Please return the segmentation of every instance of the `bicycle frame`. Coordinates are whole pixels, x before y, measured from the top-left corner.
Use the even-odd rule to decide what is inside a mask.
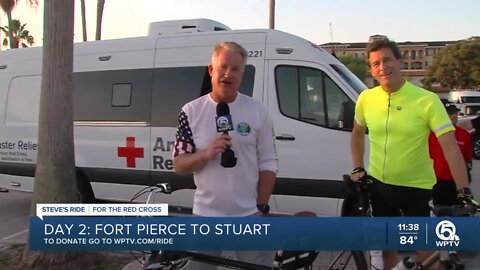
[[[160,255],[157,251],[151,251],[161,257],[150,256],[149,265],[145,269],[155,270],[166,269],[172,270],[182,267],[181,264],[191,260],[228,268],[233,269],[258,270],[281,270],[312,269],[312,266],[319,253],[318,251],[277,251],[275,258],[272,258],[272,265],[268,266],[245,262],[217,256],[187,251],[178,252],[166,251]],[[367,265],[363,252],[359,251],[337,251],[332,254],[324,254],[327,255],[333,255],[329,260],[329,265],[327,269],[343,269],[353,266],[361,270],[367,270]],[[172,190],[168,184],[157,184],[157,185],[143,189],[133,196],[132,202],[141,195],[148,194],[146,203],[151,203],[153,193],[164,193],[169,194]],[[306,212],[301,212],[301,215],[306,215]]]
[[[455,205],[453,206],[438,206],[432,207],[432,211],[435,216],[439,217],[452,216],[450,217],[467,216],[473,216],[478,210],[473,207],[474,206],[469,205],[464,207],[462,206]],[[449,252],[447,251],[436,251],[431,255],[419,265],[415,266],[412,270],[424,270],[428,269],[433,266],[436,262],[445,263],[447,262],[453,265],[458,265],[459,261],[454,260],[449,256],[441,256]],[[445,260],[441,259],[445,257],[449,258]],[[451,269],[457,269],[456,267]]]
[[[281,269],[279,268],[274,268],[267,266],[239,261],[227,258],[210,255],[206,254],[185,251],[181,253],[186,255],[185,259],[216,265],[216,266],[227,267],[231,269],[250,270],[264,270]]]
[[[356,182],[353,182],[353,187],[358,196],[358,201],[355,206],[356,208],[352,213],[356,214],[359,213],[366,216],[371,216],[371,206],[370,197],[368,189],[368,185],[371,183],[367,176],[364,178]],[[437,206],[432,208],[432,210],[437,217],[444,216],[471,216],[480,210],[471,205],[463,206]],[[433,266],[437,262],[448,262],[456,266],[459,262],[452,259],[449,255],[447,260],[442,260],[445,256],[442,255],[447,251],[436,251],[431,255],[419,265],[413,267],[412,270],[424,270],[428,269]],[[344,180],[349,186],[349,181],[352,181],[349,175],[344,175]]]
[[[147,269],[154,270],[158,269],[159,270],[166,266],[178,264],[180,261],[191,260],[228,268],[232,269],[249,270],[278,270],[283,269],[283,262],[274,260],[272,266],[268,266],[246,262],[231,259],[212,255],[188,251],[182,251],[180,252],[175,252],[182,254],[181,258],[171,261],[166,260],[161,268],[144,268]],[[148,193],[146,204],[150,203],[152,199],[152,195],[155,193],[161,193],[168,194],[172,192],[172,190],[169,184],[162,183],[151,187],[145,188],[135,194],[131,201],[132,201],[144,194]],[[305,252],[299,252],[299,254],[306,253],[304,257],[312,256],[313,251],[307,251]],[[277,252],[276,258],[281,258],[282,254]],[[163,254],[169,253],[176,253],[173,251],[167,251]],[[305,267],[311,268],[311,264]],[[317,254],[316,255],[312,258],[315,258]]]

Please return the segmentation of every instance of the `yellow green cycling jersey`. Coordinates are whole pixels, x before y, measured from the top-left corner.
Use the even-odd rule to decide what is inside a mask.
[[[370,175],[383,182],[389,184],[427,189],[431,189],[436,181],[432,161],[429,156],[428,145],[428,137],[431,130],[438,136],[455,130],[448,116],[444,107],[436,94],[419,87],[405,80],[404,85],[396,92],[389,94],[379,86],[362,92],[358,98],[355,110],[355,121],[360,125],[368,128],[368,133],[370,144],[370,154],[368,171]]]

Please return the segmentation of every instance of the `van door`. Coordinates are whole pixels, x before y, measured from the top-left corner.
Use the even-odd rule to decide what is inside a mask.
[[[350,148],[350,130],[344,130],[340,117],[341,111],[348,107],[352,115],[354,104],[350,93],[344,91],[341,84],[336,77],[332,76],[329,69],[321,65],[295,61],[269,61],[268,68],[268,81],[270,85],[268,93],[268,106],[274,120],[275,135],[279,161],[279,170],[276,188],[276,193],[291,195],[285,196],[276,195],[276,199],[280,212],[294,212],[304,210],[313,211],[322,215],[337,215],[343,193],[341,181],[342,175],[350,171],[351,167]],[[305,196],[300,200],[297,196]]]
[[[75,58],[74,89],[74,103],[76,165],[82,169],[89,179],[95,182],[103,182],[108,184],[94,183],[93,187],[97,196],[104,199],[129,200],[138,189],[129,186],[128,190],[119,191],[120,186],[113,188],[111,184],[124,184],[149,185],[151,157],[150,152],[150,114],[154,48],[153,43],[139,41],[135,46],[127,40],[116,40],[112,41],[104,41],[91,48],[86,43],[79,47]]]

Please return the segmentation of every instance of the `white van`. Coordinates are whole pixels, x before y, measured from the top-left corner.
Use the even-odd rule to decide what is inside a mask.
[[[152,24],[148,36],[133,38],[76,43],[74,47],[74,121],[75,155],[80,195],[86,203],[96,198],[120,200],[129,200],[140,187],[168,181],[177,191],[160,199],[172,205],[191,206],[194,186],[192,175],[182,176],[174,174],[171,150],[174,144],[178,113],[183,104],[209,92],[211,86],[207,68],[213,46],[220,41],[236,41],[247,49],[249,57],[240,91],[261,101],[267,106],[273,118],[279,162],[279,172],[274,194],[270,202],[272,211],[287,212],[310,210],[322,215],[339,215],[344,193],[342,175],[351,171],[350,142],[354,103],[365,85],[334,57],[311,42],[277,30],[246,30],[232,31],[222,24],[208,20],[189,20],[166,24]],[[23,48],[0,52],[0,173],[33,177],[37,156],[37,141],[42,52],[42,48]],[[32,191],[34,178],[17,178],[13,180],[1,176],[0,186]]]
[[[458,108],[460,109],[460,113],[465,116],[472,115],[476,115],[480,114],[480,92],[472,89],[469,90],[465,89],[466,90],[458,90],[449,92],[448,100],[457,104]]]

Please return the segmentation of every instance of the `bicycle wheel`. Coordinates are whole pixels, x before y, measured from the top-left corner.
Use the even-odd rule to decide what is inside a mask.
[[[321,251],[316,259],[312,265],[313,269],[317,269],[340,270],[368,270],[367,262],[364,251]]]

